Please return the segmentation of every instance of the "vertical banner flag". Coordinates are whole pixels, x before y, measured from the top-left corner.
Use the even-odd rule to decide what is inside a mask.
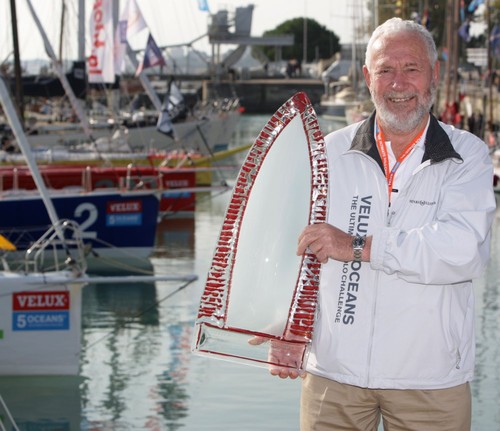
[[[92,9],[90,17],[90,28],[91,50],[88,60],[88,74],[90,83],[115,83],[115,72],[113,54],[113,36],[112,0],[95,0]]]
[[[198,2],[199,10],[202,11],[209,12],[209,9],[208,0],[198,0]]]
[[[115,69],[118,75],[123,69],[125,56],[127,48],[127,42],[128,38],[136,34],[147,27],[145,20],[135,0],[128,0],[123,10],[118,23],[115,33],[114,59]]]
[[[156,66],[165,65],[166,63],[161,52],[160,48],[158,47],[151,34],[149,34],[146,47],[143,58],[136,71],[136,76],[138,76],[144,69]]]

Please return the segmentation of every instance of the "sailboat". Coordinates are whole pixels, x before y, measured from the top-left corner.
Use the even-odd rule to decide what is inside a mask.
[[[100,272],[119,269],[134,272],[145,268],[152,269],[149,259],[154,247],[157,222],[162,213],[194,211],[195,191],[203,191],[194,188],[196,179],[193,168],[176,170],[146,166],[95,167],[82,163],[70,166],[53,164],[42,169],[43,178],[58,214],[62,217],[74,220],[80,223],[87,252],[89,269]],[[35,184],[28,171],[18,166],[1,167],[0,231],[17,247],[17,252],[11,253],[9,259],[17,261],[50,224],[49,216],[44,208],[44,203],[34,188]],[[86,136],[91,137],[90,123],[78,103],[63,73],[48,39],[29,0],[27,3],[44,41],[47,52],[52,59],[62,84],[80,119]]]
[[[83,243],[76,224],[59,220],[36,169],[36,164],[30,154],[28,145],[23,140],[22,130],[12,105],[4,82],[0,78],[0,98],[5,112],[11,123],[37,183],[40,187],[39,191],[53,224],[47,232],[38,239],[27,252],[23,271],[11,271],[4,254],[16,247],[8,241],[2,256],[3,268],[0,272],[1,293],[0,298],[0,374],[76,374],[79,364],[81,320],[81,291],[86,282],[77,279],[86,274],[86,266]],[[58,259],[50,270],[43,265],[45,250],[64,249],[67,258],[61,263]]]
[[[76,222],[59,218],[57,211],[43,181],[11,101],[4,81],[0,77],[0,101],[28,164],[51,223],[47,231],[31,244],[24,255],[23,267],[13,269],[9,263],[8,254],[16,251],[16,245],[4,237],[0,236],[0,313],[0,375],[78,375],[80,358],[82,288],[89,283],[117,283],[171,281],[184,281],[186,285],[198,279],[194,274],[154,276],[120,276],[100,277],[87,275],[86,251],[80,227]],[[47,259],[47,253],[52,254],[52,260]]]
[[[241,115],[241,111],[238,98],[223,98],[207,102],[188,105],[182,98],[174,106],[167,101],[175,96],[175,83],[169,82],[165,97],[167,103],[163,104],[144,71],[137,75],[148,97],[138,98],[134,106],[114,112],[115,108],[85,112],[76,98],[58,61],[42,26],[30,1],[26,0],[28,7],[42,37],[46,49],[71,105],[67,110],[77,117],[71,121],[55,121],[53,114],[47,117],[49,121],[43,121],[43,116],[37,113],[32,113],[31,118],[40,120],[33,120],[28,138],[32,148],[43,149],[49,148],[81,150],[86,147],[89,151],[140,152],[165,151],[177,150],[192,151],[205,155],[227,149],[229,142]],[[173,125],[173,133],[166,133],[160,126],[161,117],[167,110]],[[138,63],[127,41],[126,46],[127,56],[134,66],[138,68]],[[113,35],[105,35],[108,42],[113,40]],[[89,67],[87,73],[90,79],[93,75]],[[182,102],[185,109],[177,109]],[[102,3],[112,4],[111,0]]]
[[[356,0],[352,5],[353,40],[351,44],[351,48],[350,59],[339,58],[327,69],[323,72],[322,77],[325,87],[325,92],[320,101],[320,112],[323,117],[337,121],[350,123],[354,120],[350,115],[356,111],[363,112],[366,108],[362,108],[370,98],[363,79],[361,57],[359,51],[361,47],[356,40],[356,18],[359,18],[361,6]],[[362,118],[355,116],[356,121]]]

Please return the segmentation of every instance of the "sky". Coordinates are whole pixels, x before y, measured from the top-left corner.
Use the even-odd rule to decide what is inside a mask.
[[[264,31],[273,29],[284,21],[303,16],[314,19],[339,36],[341,44],[352,41],[353,15],[353,8],[357,4],[363,4],[365,0],[229,0],[223,1],[207,0],[211,14],[225,8],[230,11],[253,3],[254,7],[251,36],[261,36]],[[190,42],[206,33],[208,24],[209,14],[199,10],[198,0],[136,0],[139,7],[158,45],[165,46]],[[22,61],[37,58],[46,58],[41,38],[28,11],[25,0],[17,0],[17,7],[19,42]],[[31,0],[39,18],[43,25],[55,52],[59,52],[61,9],[62,0]],[[62,39],[64,40],[62,53],[65,58],[76,58],[77,44],[76,0],[66,0],[67,12]],[[7,21],[8,25],[0,25],[0,64],[7,59],[12,51],[12,30],[10,16],[10,0],[0,0],[0,22]],[[147,36],[147,29],[138,34],[131,43],[134,48],[138,49],[144,46]],[[199,50],[209,52],[208,40],[206,37],[192,45]],[[86,0],[86,15],[88,16],[94,0]],[[88,26],[88,17],[85,22]]]

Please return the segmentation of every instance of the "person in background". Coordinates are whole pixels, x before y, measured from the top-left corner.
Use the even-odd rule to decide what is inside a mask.
[[[475,348],[473,279],[481,276],[488,262],[490,250],[490,230],[496,207],[493,189],[493,169],[487,146],[476,136],[440,122],[430,112],[438,86],[439,66],[435,44],[430,33],[416,22],[392,18],[375,29],[367,46],[364,76],[376,109],[369,119],[334,132],[325,137],[328,158],[330,186],[328,223],[308,225],[299,237],[297,254],[301,255],[309,248],[323,264],[319,292],[318,314],[306,373],[302,382],[301,431],[342,430],[376,431],[381,419],[386,430],[443,431],[466,431],[471,427],[471,395],[469,383],[473,377]],[[283,368],[272,372],[283,378],[296,377],[298,373]]]

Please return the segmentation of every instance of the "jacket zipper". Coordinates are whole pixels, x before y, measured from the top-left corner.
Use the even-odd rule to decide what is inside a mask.
[[[375,329],[375,318],[377,310],[377,304],[379,284],[379,273],[377,272],[374,285],[374,291],[375,297],[372,308],[372,320],[369,340],[367,360],[366,386],[370,387],[371,373],[371,364],[373,345],[373,341]],[[429,164],[424,163],[419,166],[409,178],[403,193],[399,198],[403,198],[415,183],[415,174]],[[390,227],[395,212],[392,208],[387,198],[387,205],[386,226]],[[457,360],[456,367],[460,369],[460,363],[461,359],[460,354],[457,349]]]
[[[377,305],[380,273],[377,271],[374,283],[374,299],[371,312],[371,319],[372,317],[371,326],[369,340],[367,360],[366,385],[368,387],[370,386],[371,374],[371,363],[373,350],[375,327],[375,317],[377,313]],[[388,195],[386,198],[387,206],[386,221],[385,225],[389,227],[392,216],[391,207]],[[385,189],[387,190],[387,186]],[[385,177],[384,180],[385,183]]]
[[[371,314],[372,319],[367,354],[367,359],[366,386],[369,387],[370,377],[371,364],[373,345],[373,341],[375,329],[375,319],[377,307],[377,303],[379,284],[379,273],[377,272],[374,282],[374,299]],[[390,207],[389,202],[388,196],[386,196],[387,207],[386,220],[386,226],[390,226],[390,220],[392,216]],[[375,164],[378,168],[379,166],[371,157],[360,151],[356,150],[350,150],[347,152],[356,152],[368,158],[371,162]],[[380,174],[383,179],[385,185],[386,180],[381,171],[380,170]],[[388,187],[385,187],[386,192]]]

